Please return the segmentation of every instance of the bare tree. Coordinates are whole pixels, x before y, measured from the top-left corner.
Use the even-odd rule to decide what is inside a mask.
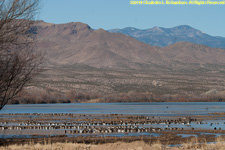
[[[38,5],[40,0],[0,0],[0,110],[6,105],[8,101],[13,99],[22,89],[26,83],[32,79],[37,72],[40,64],[42,56],[39,52],[34,51],[34,36],[30,29],[34,23],[33,19],[37,10]]]

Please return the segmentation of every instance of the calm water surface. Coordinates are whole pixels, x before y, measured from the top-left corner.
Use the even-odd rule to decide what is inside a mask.
[[[208,113],[221,112],[225,112],[225,102],[201,102],[179,103],[167,103],[162,103],[81,103],[59,104],[30,104],[10,105],[6,105],[0,112],[0,114],[7,113],[63,113],[86,114],[127,114],[148,115],[153,115],[155,116],[160,115],[169,116],[192,115],[208,115]]]

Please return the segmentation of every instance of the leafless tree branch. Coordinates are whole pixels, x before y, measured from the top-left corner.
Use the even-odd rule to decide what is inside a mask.
[[[0,0],[0,110],[6,105],[8,101],[12,99],[21,91],[25,84],[33,78],[36,74],[41,63],[42,57],[41,53],[34,50],[35,39],[33,34],[28,32],[30,28],[34,25],[33,19],[37,10],[38,6],[40,0]]]

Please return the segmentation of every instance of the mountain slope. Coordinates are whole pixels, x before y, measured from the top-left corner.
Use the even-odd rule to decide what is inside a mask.
[[[50,24],[42,22],[38,22],[36,26],[32,28],[31,32],[35,34],[37,38],[37,48],[46,52],[46,58],[49,63],[57,65],[66,65],[70,66],[77,65],[83,65],[98,68],[123,69],[150,70],[159,70],[164,69],[168,70],[181,69],[194,69],[193,64],[201,66],[206,64],[225,65],[225,49],[211,48],[207,46],[186,42],[179,42],[162,48],[148,45],[137,40],[129,36],[119,33],[114,33],[108,32],[102,29],[96,30],[91,29],[88,25],[79,22],[75,23],[59,24]],[[173,29],[177,35],[181,36],[183,30],[190,27],[184,26],[179,29]],[[159,28],[154,29],[155,34],[165,33],[165,30]],[[195,35],[195,32],[191,33],[192,29],[184,34]]]
[[[170,45],[178,42],[183,41],[199,44],[200,44],[215,48],[225,48],[225,38],[223,37],[211,36],[189,26],[185,25],[175,27],[171,28],[153,27],[155,28],[145,29],[143,30],[135,28],[129,27],[121,29],[115,29],[109,30],[109,32],[116,33],[121,33],[125,34],[145,43],[155,46],[159,46],[162,47]]]

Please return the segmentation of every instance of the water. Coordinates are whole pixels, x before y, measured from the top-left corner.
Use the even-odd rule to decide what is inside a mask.
[[[112,133],[110,134],[70,134],[66,136],[69,137],[80,137],[78,136],[87,137],[91,137],[89,136],[96,137],[108,137],[106,136],[115,137],[122,137],[139,136],[153,137],[157,137],[161,135],[162,134],[154,133],[127,133],[129,134],[121,133]],[[41,135],[37,136],[36,134],[36,136],[32,135],[25,135],[27,134],[23,135],[6,135],[0,134],[0,139],[4,139],[17,138],[42,138],[46,137],[45,138],[53,136],[58,136],[56,135]]]
[[[63,113],[86,114],[124,114],[131,115],[135,114],[135,115],[170,116],[178,116],[201,115],[207,115],[210,113],[221,112],[225,112],[225,102],[195,102],[177,103],[179,102],[173,103],[169,103],[163,102],[165,103],[81,103],[59,104],[30,104],[10,105],[6,105],[0,112],[0,114],[9,113],[16,113],[14,114],[23,113]]]

